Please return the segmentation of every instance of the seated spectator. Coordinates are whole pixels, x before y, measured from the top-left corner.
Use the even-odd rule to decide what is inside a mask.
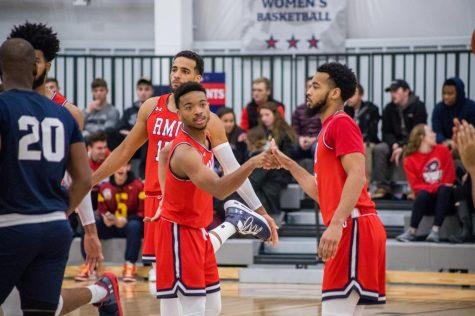
[[[452,134],[452,130],[454,126],[454,119],[465,120],[470,124],[475,124],[475,102],[466,97],[463,82],[460,78],[449,78],[444,82],[442,90],[442,101],[435,106],[432,115],[432,125],[437,137],[437,143],[442,143],[452,148],[453,147]]]
[[[116,148],[130,132],[136,122],[139,109],[144,102],[153,96],[153,86],[151,81],[144,78],[142,78],[137,81],[136,88],[137,101],[134,102],[131,107],[124,110],[122,117],[117,127],[118,132],[114,140],[114,144],[108,144],[112,148]],[[131,167],[134,174],[144,179],[145,167],[145,155],[142,154],[142,151],[146,151],[147,145],[143,145],[133,156],[131,162]]]
[[[298,137],[298,146],[297,159],[312,159],[313,161],[316,145],[316,140],[322,126],[322,124],[318,114],[311,116],[308,115],[308,107],[306,102],[297,107],[295,111],[292,116],[292,126],[296,133]],[[313,77],[308,77],[306,83],[306,91],[311,87]]]
[[[93,101],[89,104],[85,110],[85,115],[84,119],[85,123],[83,134],[86,136],[98,131],[104,131],[107,133],[113,132],[116,130],[119,120],[119,111],[112,105],[108,103],[107,99],[108,89],[106,81],[102,79],[95,79],[91,84],[92,93],[93,97]]]
[[[260,77],[262,78],[255,79],[252,84],[252,101],[243,108],[241,118],[241,128],[246,132],[250,129],[258,125],[259,117],[259,107],[267,102],[275,102],[278,106],[279,111],[284,118],[285,116],[284,109],[284,105],[274,100],[272,96],[272,87],[271,83],[269,79],[264,77]]]
[[[266,170],[261,168],[253,171],[249,177],[249,179],[257,195],[263,206],[279,225],[282,219],[280,204],[280,192],[287,185],[285,170],[281,169]],[[268,142],[267,136],[264,130],[258,126],[248,131],[246,142],[249,154],[249,158],[259,154],[265,150]]]
[[[89,165],[92,171],[92,172],[96,171],[105,160],[109,156],[110,152],[107,145],[107,136],[104,132],[100,131],[92,134],[87,138],[87,147],[89,159]],[[91,193],[91,197],[94,211],[97,209],[97,199],[99,187],[98,184],[92,188]]]
[[[396,240],[406,242],[415,240],[418,226],[424,215],[434,214],[435,217],[432,229],[426,240],[432,242],[440,242],[439,233],[439,229],[448,213],[454,211],[455,205],[453,187],[455,180],[455,169],[453,160],[449,149],[445,146],[436,144],[436,136],[430,127],[424,124],[420,124],[415,126],[410,135],[409,141],[404,151],[404,169],[409,183],[416,196],[412,210],[410,228],[405,232],[397,237]]]
[[[260,116],[260,121],[259,126],[263,128],[269,140],[274,139],[278,148],[288,156],[294,159],[297,155],[297,148],[296,143],[297,137],[294,131],[283,118],[278,110],[278,105],[274,102],[268,102],[260,106],[259,112]]]
[[[408,141],[408,137],[415,125],[427,123],[427,114],[425,104],[411,90],[407,82],[400,79],[392,82],[390,86],[386,88],[386,92],[390,92],[392,101],[384,107],[382,118],[382,127],[383,141],[375,146],[373,150],[373,179],[376,183],[377,189],[372,197],[376,199],[384,198],[391,193],[389,167],[391,162],[398,167],[403,147]]]
[[[463,179],[461,194],[462,197],[459,205],[457,208],[458,216],[462,226],[460,233],[450,237],[450,241],[459,243],[462,242],[468,242],[473,240],[473,235],[472,214],[475,213],[475,188],[473,185],[473,179],[475,179],[475,128],[466,122],[461,123],[456,118],[453,138],[455,147],[459,153],[463,165],[467,172]]]
[[[56,78],[54,78],[50,77],[45,80],[45,84],[46,88],[50,90],[50,91],[54,93],[59,92],[60,92],[59,84]]]
[[[227,137],[228,141],[239,164],[243,164],[246,160],[247,156],[247,149],[245,141],[239,141],[239,136],[245,132],[237,125],[236,121],[236,117],[234,112],[231,108],[223,107],[218,110],[217,114],[223,123]]]
[[[367,179],[370,180],[372,172],[372,153],[374,146],[380,143],[378,135],[378,125],[380,118],[378,106],[369,101],[363,101],[364,91],[363,87],[358,83],[354,96],[348,100],[343,110],[356,121],[362,133],[365,146],[365,154],[366,158],[365,162],[366,166]]]
[[[128,282],[136,281],[136,264],[140,252],[143,233],[144,194],[142,182],[130,171],[130,163],[118,169],[111,177],[109,181],[101,184],[98,199],[99,205],[96,223],[99,239],[126,238],[125,261],[123,269],[123,281]],[[80,281],[89,279],[89,271],[85,268],[75,279]],[[85,258],[85,253],[82,245],[83,258]]]

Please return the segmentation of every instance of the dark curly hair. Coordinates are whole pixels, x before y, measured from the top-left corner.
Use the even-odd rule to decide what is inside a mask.
[[[193,60],[196,63],[195,70],[199,75],[203,75],[204,71],[204,61],[200,55],[193,51],[189,50],[183,50],[185,51],[181,51],[174,56],[173,61],[179,57],[182,57]]]
[[[344,103],[355,94],[357,84],[357,80],[355,75],[352,70],[345,65],[334,62],[322,64],[319,68],[318,66],[317,72],[326,73],[329,75],[329,79],[341,90],[341,96]]]
[[[178,108],[180,107],[180,98],[188,93],[196,91],[202,92],[206,94],[206,91],[204,87],[199,83],[190,81],[185,83],[178,88],[174,93],[174,97],[177,109]]]
[[[56,56],[59,50],[59,41],[57,37],[57,33],[53,32],[52,28],[47,26],[46,24],[38,23],[31,23],[27,21],[23,25],[14,26],[8,38],[21,38],[27,41],[32,45],[34,49],[42,51],[47,62],[52,61]]]

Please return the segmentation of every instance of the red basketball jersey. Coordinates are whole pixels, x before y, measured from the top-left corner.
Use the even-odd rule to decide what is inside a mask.
[[[181,125],[182,124],[178,117],[177,113],[171,112],[167,107],[167,100],[173,94],[166,94],[159,97],[157,104],[147,119],[148,147],[146,160],[145,181],[144,192],[148,195],[161,195],[158,177],[158,162],[160,150],[163,148],[177,136]]]
[[[58,92],[54,92],[52,96],[51,95],[51,100],[61,106],[63,106],[68,102],[66,98]]]
[[[347,176],[340,159],[344,155],[356,152],[365,153],[361,131],[352,118],[343,112],[338,111],[323,122],[322,129],[318,137],[314,168],[317,183],[319,204],[322,214],[324,224],[328,226],[340,201],[342,192]],[[371,199],[367,190],[367,184],[365,184],[356,204],[355,208],[358,208],[361,214],[371,213],[375,213],[375,204]]]
[[[161,215],[163,218],[181,225],[197,228],[202,228],[206,227],[212,222],[213,216],[213,206],[212,195],[196,186],[189,180],[178,179],[172,172],[168,162],[163,207]],[[199,152],[202,157],[202,163],[212,169],[214,161],[212,151],[198,142],[182,129],[172,144],[170,150],[170,159],[176,147],[182,144],[186,144],[191,146]]]

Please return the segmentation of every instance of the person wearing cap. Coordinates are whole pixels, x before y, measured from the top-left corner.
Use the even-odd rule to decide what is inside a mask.
[[[383,111],[382,120],[382,130],[383,142],[376,145],[373,151],[373,181],[377,183],[377,188],[372,197],[378,199],[386,197],[390,193],[390,185],[389,164],[394,163],[398,168],[400,165],[400,159],[404,145],[407,143],[409,135],[414,126],[427,123],[427,112],[424,102],[419,99],[410,88],[409,84],[404,79],[396,79],[384,90],[391,93],[391,102],[386,105]]]
[[[123,140],[128,134],[136,122],[140,106],[147,100],[153,96],[154,91],[152,82],[146,78],[140,78],[136,84],[136,89],[137,101],[134,102],[131,107],[125,109],[117,128],[117,132],[114,138],[114,143],[110,146],[114,148],[123,141]],[[134,174],[143,179],[145,170],[145,149],[147,145],[143,145],[143,147],[136,152],[131,161],[132,170]],[[111,142],[110,138],[108,142]]]

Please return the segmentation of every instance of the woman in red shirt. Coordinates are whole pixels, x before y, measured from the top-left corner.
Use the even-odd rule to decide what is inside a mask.
[[[434,221],[432,229],[426,240],[433,242],[440,242],[439,229],[442,224],[446,214],[455,209],[453,191],[453,185],[455,181],[455,169],[453,160],[449,149],[445,145],[436,145],[436,136],[430,127],[424,124],[419,124],[412,129],[408,143],[404,150],[404,169],[409,183],[416,196],[412,209],[411,222],[410,228],[405,232],[397,237],[396,239],[403,242],[414,241],[416,238],[416,231],[418,226],[424,215],[434,215]]]

